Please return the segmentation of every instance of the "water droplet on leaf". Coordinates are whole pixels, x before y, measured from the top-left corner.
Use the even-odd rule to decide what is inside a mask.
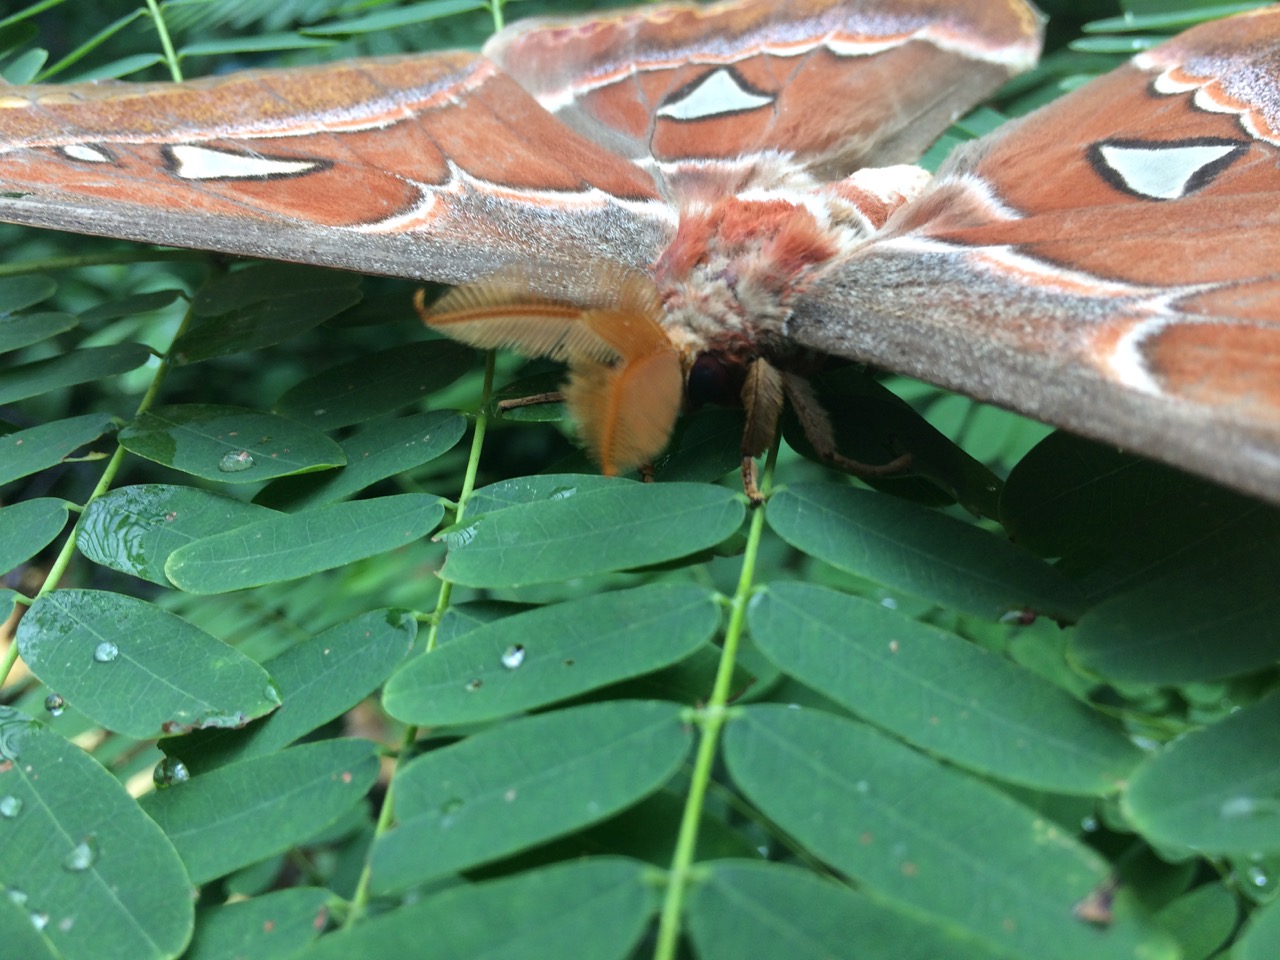
[[[526,653],[525,648],[521,644],[516,644],[508,647],[502,655],[501,660],[503,666],[513,670],[521,666],[524,661]]]
[[[189,770],[183,762],[171,757],[166,757],[157,764],[153,772],[153,782],[158,789],[165,789],[184,782],[190,779]]]
[[[16,818],[22,811],[24,803],[21,798],[11,795],[0,797],[0,816],[9,819]]]
[[[6,892],[8,899],[17,906],[24,906],[29,898],[25,891],[15,887],[9,887]]]
[[[107,663],[115,660],[119,653],[119,649],[117,645],[109,641],[104,641],[95,648],[93,655],[95,661],[102,663]]]
[[[218,468],[221,472],[232,473],[245,471],[256,465],[252,454],[246,450],[227,452],[218,463]]]
[[[65,701],[63,697],[56,693],[51,693],[44,699],[44,709],[53,717],[57,717],[63,714],[65,707]]]
[[[89,836],[73,847],[63,860],[62,864],[64,869],[70,872],[82,872],[90,868],[98,858],[98,845],[95,837]]]

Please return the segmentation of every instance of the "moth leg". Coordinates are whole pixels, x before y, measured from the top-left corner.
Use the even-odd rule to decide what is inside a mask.
[[[531,406],[563,402],[565,398],[563,391],[551,391],[500,401],[496,406],[500,412]]]
[[[741,392],[741,398],[746,415],[741,447],[742,458],[741,467],[744,492],[754,505],[763,504],[764,498],[757,481],[756,459],[771,446],[777,435],[778,420],[784,403],[784,381],[782,373],[762,358],[757,358],[747,369]]]
[[[821,458],[856,476],[867,478],[891,476],[903,473],[910,467],[912,460],[911,453],[906,453],[885,464],[876,465],[868,464],[843,456],[836,449],[833,429],[827,412],[817,399],[808,381],[799,375],[783,373],[783,388],[794,409],[807,439]]]

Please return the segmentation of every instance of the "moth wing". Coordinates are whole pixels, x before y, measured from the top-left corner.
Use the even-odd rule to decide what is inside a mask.
[[[247,72],[177,84],[91,84],[0,89],[0,219],[100,235],[449,282],[468,281],[533,257],[569,264],[604,259],[642,267],[650,263],[670,237],[674,215],[657,192],[652,178],[625,160],[566,128],[488,60],[467,52],[343,62],[314,68]]]
[[[862,167],[912,162],[957,117],[1038,58],[1041,36],[1041,18],[1022,0],[790,0],[731,0],[708,6],[680,3],[641,8],[588,19],[539,18],[518,23],[492,38],[484,51],[556,115],[574,128],[627,157],[665,164],[691,160],[729,160],[770,151],[783,151],[825,179],[842,177]]]
[[[806,346],[867,361],[1003,405],[1055,425],[1192,470],[1280,503],[1280,10],[1271,9],[1197,27],[1043,109],[969,145],[948,162],[927,192],[898,211],[872,240],[815,276],[789,321],[787,334]]]

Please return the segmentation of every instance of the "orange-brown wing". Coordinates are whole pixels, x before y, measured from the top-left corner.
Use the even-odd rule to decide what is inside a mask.
[[[532,257],[572,264],[601,260],[648,266],[673,230],[673,215],[644,171],[566,128],[488,60],[473,54],[455,53],[346,62],[317,68],[242,73],[181,84],[97,84],[0,88],[0,219],[102,235],[451,282],[470,280]]]
[[[870,242],[816,277],[789,323],[789,335],[810,347],[867,360],[1199,472],[1274,501],[1280,501],[1280,8],[1196,27],[1060,101],[967,147],[945,165],[928,192],[898,211]]]
[[[573,20],[537,19],[516,24],[492,39],[484,51],[562,120],[623,155],[664,165],[689,160],[731,160],[740,156],[780,151],[826,178],[844,176],[861,167],[911,162],[959,115],[1038,58],[1041,18],[1022,0],[731,0],[709,6],[681,3],[625,10],[609,16]]]

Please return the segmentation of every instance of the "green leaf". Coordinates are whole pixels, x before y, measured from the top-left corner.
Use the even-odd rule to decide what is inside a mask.
[[[168,306],[183,297],[183,291],[175,289],[166,289],[131,295],[105,301],[81,313],[80,320],[86,323],[99,323],[124,317],[133,317],[158,310]]]
[[[1047,564],[996,535],[946,515],[894,498],[850,487],[825,484],[805,484],[782,488],[768,501],[766,518],[771,528],[792,546],[840,569],[954,610],[996,620],[1014,611],[1027,610],[1061,619],[1074,619],[1082,610],[1082,600],[1074,586]]]
[[[445,510],[438,498],[425,494],[407,494],[333,504],[296,514],[274,516],[189,544],[172,553],[165,565],[165,575],[181,589],[194,593],[211,594],[295,579],[387,552],[422,538],[438,524]]]
[[[195,934],[182,960],[288,960],[318,937],[327,920],[327,905],[332,895],[328,890],[311,887],[295,887],[275,891],[247,900],[212,906],[199,914]]]
[[[293,646],[262,664],[279,688],[282,704],[281,709],[244,729],[199,732],[164,744],[170,755],[182,758],[190,768],[205,768],[274,753],[349,710],[373,692],[411,651],[417,631],[417,622],[411,614],[398,610],[375,610],[324,631]]]
[[[950,634],[867,600],[802,583],[776,583],[752,599],[748,622],[755,645],[785,672],[866,719],[923,748],[985,774],[1047,791],[1074,794],[1104,794],[1116,791],[1144,756],[1120,728],[1039,676]]]
[[[0,706],[0,795],[5,813],[0,816],[0,887],[7,889],[5,899],[21,906],[29,931],[35,922],[45,954],[67,960],[172,958],[182,952],[194,923],[190,883],[174,848],[110,773],[78,747],[11,708]],[[3,954],[16,960],[40,954],[12,952],[16,945],[6,935]]]
[[[58,312],[43,312],[13,316],[0,316],[0,353],[8,352],[46,340],[77,326],[77,319],[70,314]]]
[[[137,343],[121,343],[108,346],[80,348],[66,354],[11,367],[0,372],[0,404],[6,404],[88,382],[102,380],[134,369],[146,363],[153,356],[147,346]]]
[[[813,854],[882,896],[964,928],[1004,956],[1041,960],[1130,960],[1137,956],[1173,960],[1177,953],[1164,937],[1144,923],[1123,891],[1117,897],[1113,922],[1104,929],[1083,923],[1072,909],[1109,878],[1108,864],[1052,824],[988,785],[942,765],[858,723],[808,709],[753,705],[745,708],[726,730],[725,757],[731,776],[753,804]]]
[[[578,960],[625,960],[632,957],[655,909],[656,889],[646,877],[652,868],[635,861],[612,857],[561,863],[498,880],[458,887],[390,912],[353,929],[326,937],[295,960],[346,960],[379,957],[419,957],[434,960],[550,960],[557,957]]]
[[[395,781],[397,827],[376,840],[372,853],[373,887],[380,892],[393,891],[503,857],[606,818],[656,791],[672,777],[688,753],[692,738],[677,705],[662,702],[612,701],[539,715],[506,724],[419,757],[406,766]]]
[[[376,779],[378,764],[372,742],[357,740],[332,740],[293,747],[280,753],[227,765],[141,799],[143,810],[158,823],[176,847],[194,882],[203,883],[300,843],[359,803]]]
[[[179,57],[183,59],[199,56],[224,56],[229,54],[271,52],[285,50],[323,48],[332,46],[334,41],[317,38],[305,37],[295,33],[273,33],[235,37],[222,40],[212,40],[186,44],[178,50]]]
[[[1280,955],[1280,901],[1275,901],[1255,912],[1250,918],[1236,944],[1235,951],[1231,954],[1232,960],[1271,960]]]
[[[512,478],[495,483],[477,490],[469,502],[468,511],[473,517],[501,510],[511,506],[549,500],[556,500],[617,485],[624,481],[595,474],[573,474],[552,473]]]
[[[1086,612],[1069,638],[1072,654],[1084,669],[1110,680],[1157,684],[1173,684],[1220,679],[1263,668],[1280,660],[1280,595],[1275,576],[1280,566],[1280,543],[1271,541],[1252,548],[1242,547],[1224,556],[1212,555],[1173,573],[1111,597]]]
[[[19,624],[16,638],[23,658],[33,672],[77,710],[108,729],[144,740],[205,727],[236,727],[276,709],[281,700],[267,673],[254,661],[172,613],[138,599],[104,591],[63,589],[39,597]]]
[[[725,488],[691,484],[641,484],[617,480],[604,488],[566,495],[553,500],[515,506],[470,521],[447,536],[450,549],[441,577],[466,586],[498,587],[550,582],[666,562],[717,545],[740,527],[745,511],[741,495]]]
[[[681,417],[666,451],[654,467],[654,475],[660,482],[712,482],[732,471],[740,470],[744,415],[742,409],[706,408],[694,415]]]
[[[318,431],[282,417],[243,408],[208,404],[191,404],[152,408],[119,431],[120,444],[135,454],[192,475],[223,483],[254,483],[286,475],[333,468],[346,462],[337,443]]]
[[[719,608],[712,594],[692,585],[658,583],[538,608],[493,622],[406,664],[387,684],[383,699],[385,710],[397,719],[424,727],[482,722],[530,710],[661,668],[689,656],[712,639],[719,625]]]
[[[65,501],[51,498],[40,498],[13,504],[0,509],[0,571],[14,571],[21,564],[35,555],[57,537],[66,525],[69,504]]]
[[[171,553],[188,544],[274,516],[275,511],[194,488],[157,484],[149,484],[117,489],[91,502],[85,511],[78,530],[77,547],[88,559],[114,570],[133,575],[167,587],[172,585],[164,573],[164,566]]]
[[[87,414],[44,424],[8,434],[0,438],[0,485],[30,475],[57,464],[80,448],[115,428],[115,420],[107,414]]]
[[[1205,884],[1178,898],[1160,910],[1157,918],[1162,925],[1173,933],[1182,949],[1180,960],[1205,960],[1225,945],[1238,924],[1240,909],[1234,894],[1221,882]]]
[[[173,353],[181,362],[190,363],[278,344],[311,329],[360,301],[362,279],[360,275],[289,264],[256,264],[251,267],[229,273],[203,287],[192,304],[193,323],[174,344]]]
[[[1280,694],[1273,694],[1209,727],[1193,731],[1172,742],[1136,772],[1122,800],[1129,820],[1150,841],[1209,853],[1241,856],[1280,852],[1280,769],[1274,758],[1275,744],[1280,737]]]
[[[0,319],[7,319],[13,314],[42,302],[53,296],[57,289],[57,284],[50,276],[39,274],[0,278]],[[6,329],[0,324],[0,330]]]
[[[419,23],[431,21],[455,15],[462,12],[485,8],[484,0],[428,0],[420,3],[380,11],[361,17],[348,17],[334,23],[306,27],[306,35],[321,35],[349,36],[355,34],[381,32]]]
[[[472,367],[475,357],[474,350],[452,341],[435,340],[409,343],[343,363],[298,384],[281,396],[274,407],[278,412],[315,428],[326,430],[361,422],[414,404],[451,383]]]
[[[1191,9],[1180,9],[1176,5],[1167,10],[1149,13],[1127,12],[1125,16],[1099,19],[1085,24],[1081,28],[1086,32],[1123,31],[1154,29],[1178,29],[1191,26],[1210,18],[1255,9],[1266,4],[1261,0],[1255,2],[1233,3],[1207,2],[1190,4]]]
[[[466,419],[450,410],[423,413],[372,425],[341,442],[347,465],[330,472],[280,479],[264,489],[254,502],[292,511],[346,499],[377,482],[409,471],[440,456],[456,445],[466,430]]]
[[[18,598],[21,596],[16,591],[9,589],[0,589],[0,619],[7,620],[12,615],[12,611],[18,606]]]
[[[828,878],[786,864],[741,860],[726,860],[700,864],[698,880],[690,889],[687,917],[689,933],[700,960],[741,960],[753,957],[793,960],[829,960],[850,955],[855,944],[857,960],[990,960],[991,954],[958,932],[929,924],[885,904],[877,904]]]
[[[1280,511],[1251,498],[1170,467],[1059,431],[1046,438],[1020,461],[1010,475],[1001,504],[1003,523],[1017,542],[1041,556],[1059,558],[1055,565],[1072,577],[1091,598],[1114,595],[1150,580],[1275,542],[1280,536]]]
[[[23,896],[24,892],[19,889],[17,899],[13,899],[13,891],[5,891],[6,895],[0,897],[0,941],[11,954],[24,960],[66,960],[75,954],[55,953],[55,947],[44,935],[43,930],[37,930],[37,924],[44,924],[45,912],[28,910]]]
[[[70,79],[74,82],[92,82],[125,77],[156,65],[164,63],[164,56],[154,54],[136,54],[118,59],[79,73]]]

